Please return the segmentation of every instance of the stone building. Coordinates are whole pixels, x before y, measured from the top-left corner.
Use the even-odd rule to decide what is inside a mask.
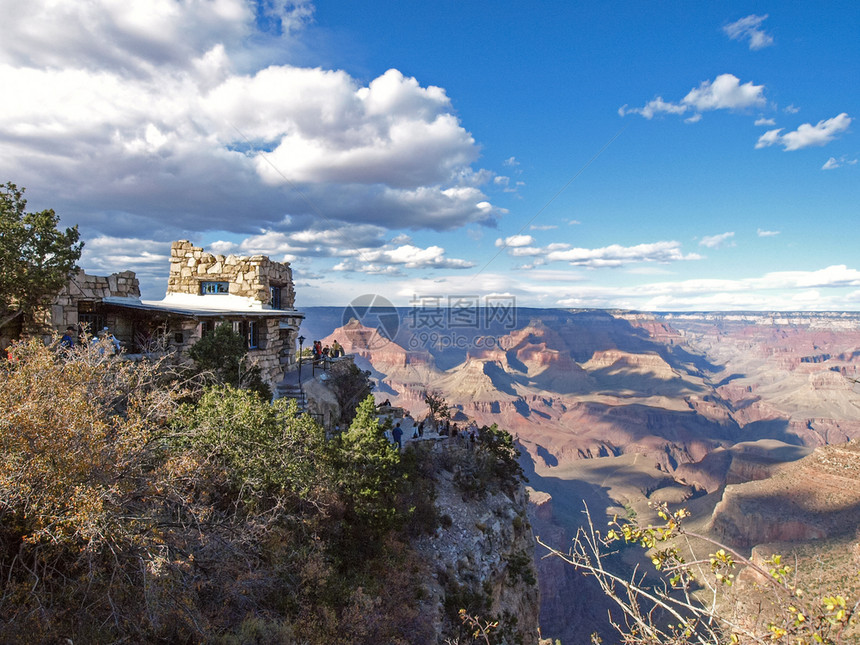
[[[180,361],[185,357],[189,348],[218,325],[227,322],[245,338],[250,362],[259,366],[266,381],[271,385],[277,384],[294,361],[299,326],[304,316],[294,308],[295,295],[290,264],[274,262],[262,255],[247,257],[213,255],[185,240],[172,243],[167,293],[162,301],[141,300],[138,280],[133,272],[128,271],[104,277],[88,275],[80,270],[46,309],[36,316],[33,329],[21,330],[32,333],[37,330],[49,335],[52,330],[63,333],[67,326],[79,326],[92,334],[100,334],[106,327],[119,341],[128,355],[173,351]]]

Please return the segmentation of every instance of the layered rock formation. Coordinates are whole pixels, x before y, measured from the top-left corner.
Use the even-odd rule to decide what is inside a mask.
[[[805,488],[811,499],[828,490],[843,510],[854,502],[839,496],[839,485],[806,471],[783,474],[812,448],[860,438],[860,316],[837,314],[805,315],[729,314],[654,315],[596,311],[576,312],[531,310],[517,314],[522,323],[514,329],[474,331],[462,349],[440,349],[442,342],[428,347],[421,358],[406,347],[420,346],[403,326],[395,344],[362,354],[377,379],[378,391],[419,418],[425,411],[423,392],[437,390],[451,405],[457,419],[498,424],[516,435],[541,473],[535,488],[532,521],[563,544],[581,522],[581,507],[567,499],[580,496],[579,483],[568,478],[587,476],[598,490],[619,493],[612,483],[620,464],[642,456],[641,481],[653,481],[658,490],[635,488],[624,501],[597,494],[592,512],[596,517],[613,505],[655,495],[654,499],[697,504],[709,513],[723,488],[728,486],[712,527],[717,534],[744,544],[766,539],[828,535],[834,530],[828,519],[769,489],[746,489],[750,480],[783,482],[787,490],[801,479],[822,484],[818,492]],[[578,578],[541,562],[544,621],[557,627],[583,618],[564,604]],[[606,464],[589,471],[572,467],[582,459],[598,459]],[[687,499],[696,491],[709,494],[700,503]],[[746,490],[769,490],[761,500]],[[574,640],[587,639],[589,632],[577,632]],[[783,508],[786,512],[774,515],[769,508]],[[848,512],[849,523],[859,521]]]
[[[750,547],[760,543],[816,540],[855,532],[860,524],[860,442],[854,441],[845,444],[816,448],[812,454],[801,460],[781,467],[773,476],[766,479],[726,487],[722,499],[714,510],[711,527],[715,534],[732,544],[743,547]]]

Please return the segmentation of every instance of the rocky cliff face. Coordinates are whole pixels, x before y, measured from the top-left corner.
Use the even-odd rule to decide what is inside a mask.
[[[790,445],[776,440],[760,440],[753,442],[743,442],[727,448],[720,448],[709,453],[698,462],[679,465],[675,473],[676,480],[709,493],[716,491],[727,484],[735,484],[766,479],[774,475],[789,463],[805,457],[811,452],[810,448]]]
[[[421,613],[430,618],[441,643],[446,638],[456,638],[461,626],[456,614],[463,607],[483,620],[500,620],[500,625],[495,634],[506,643],[537,643],[540,601],[537,576],[532,557],[534,542],[531,526],[527,518],[527,493],[521,484],[511,489],[499,488],[491,482],[483,495],[466,495],[457,482],[458,465],[471,458],[473,449],[466,443],[453,439],[443,439],[423,446],[423,459],[432,459],[436,466],[436,506],[442,518],[442,526],[431,535],[418,539],[413,546],[428,564],[430,576],[426,581],[427,599]]]
[[[835,536],[854,531],[860,523],[860,442],[853,441],[839,446],[827,446],[815,449],[808,457],[783,467],[773,476],[759,481],[727,486],[713,513],[711,528],[717,536],[740,547],[750,547],[760,543],[803,541]]]

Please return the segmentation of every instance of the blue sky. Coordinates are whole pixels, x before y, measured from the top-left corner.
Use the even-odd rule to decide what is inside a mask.
[[[860,68],[860,6],[855,2],[804,3],[330,2],[191,0],[61,2],[0,0],[0,10],[10,18],[0,53],[0,179],[26,186],[31,208],[55,207],[67,224],[79,224],[86,243],[82,265],[92,273],[136,269],[146,297],[157,298],[164,290],[170,240],[184,239],[222,253],[265,253],[294,266],[299,306],[345,304],[358,294],[379,293],[401,306],[425,297],[513,295],[520,305],[675,310],[781,309],[790,310],[860,310],[858,115]]]

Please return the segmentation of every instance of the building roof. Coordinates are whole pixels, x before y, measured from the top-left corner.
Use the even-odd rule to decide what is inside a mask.
[[[304,318],[304,314],[295,309],[278,309],[264,308],[259,301],[234,295],[209,295],[167,294],[163,300],[154,301],[125,297],[105,297],[102,303],[132,309],[199,318],[235,316],[269,318],[278,317]]]

